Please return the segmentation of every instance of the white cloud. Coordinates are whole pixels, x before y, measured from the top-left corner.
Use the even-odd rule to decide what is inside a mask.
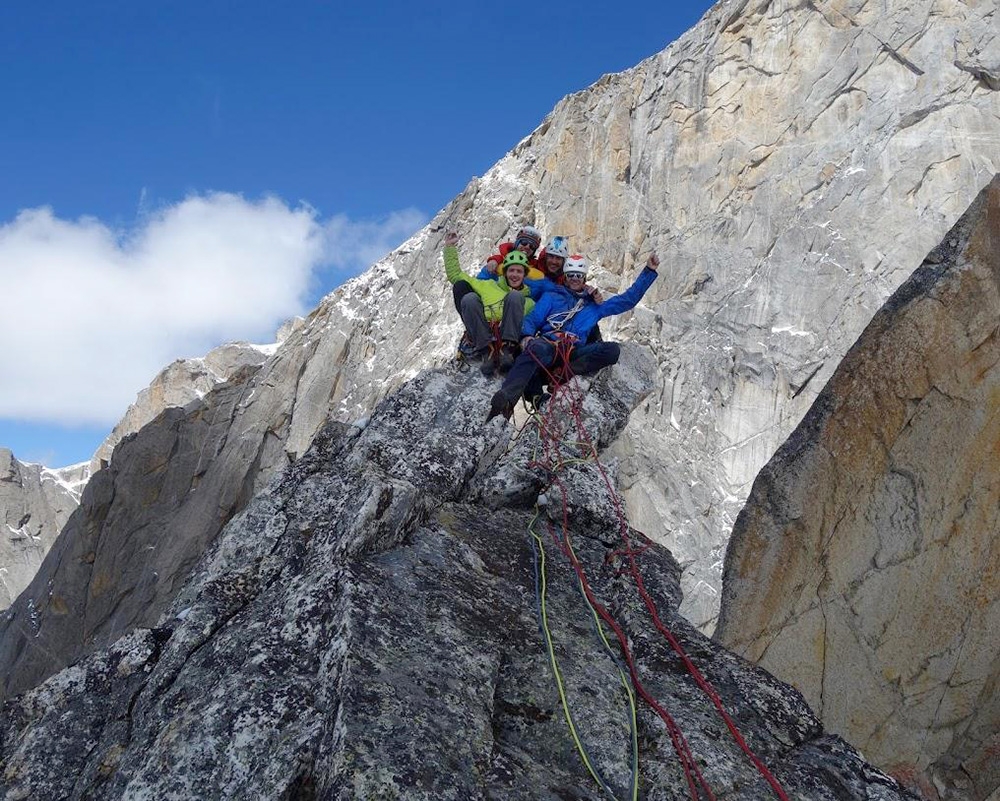
[[[272,341],[275,329],[289,317],[306,312],[311,293],[327,270],[341,280],[360,271],[426,223],[426,216],[412,210],[395,213],[379,222],[356,222],[339,215],[325,222],[307,205],[292,209],[275,197],[251,202],[236,195],[218,193],[193,197],[145,216],[133,230],[116,231],[94,218],[61,221],[47,208],[25,210],[0,230],[0,418],[60,423],[113,425],[141,388],[172,359],[200,355],[227,340]]]

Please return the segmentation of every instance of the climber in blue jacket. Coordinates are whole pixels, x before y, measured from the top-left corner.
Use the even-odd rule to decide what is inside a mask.
[[[585,289],[588,266],[584,256],[571,255],[562,267],[565,284],[543,294],[523,321],[521,351],[499,391],[492,398],[488,421],[499,414],[509,419],[517,400],[541,370],[551,368],[561,350],[570,346],[568,369],[572,375],[587,375],[617,363],[621,347],[615,342],[595,342],[587,344],[588,335],[600,319],[629,311],[638,303],[657,276],[659,257],[652,252],[644,268],[629,289],[598,304]]]

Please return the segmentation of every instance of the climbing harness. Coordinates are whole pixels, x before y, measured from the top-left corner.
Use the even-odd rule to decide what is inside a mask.
[[[562,330],[585,305],[585,299],[579,298],[572,308],[560,312],[554,313],[545,320],[546,324],[554,334],[567,335],[562,333]]]

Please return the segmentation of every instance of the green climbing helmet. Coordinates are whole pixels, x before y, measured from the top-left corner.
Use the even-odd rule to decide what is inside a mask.
[[[500,268],[501,274],[506,272],[507,267],[513,264],[521,265],[527,274],[530,264],[528,257],[521,251],[514,249],[509,252],[505,257]]]

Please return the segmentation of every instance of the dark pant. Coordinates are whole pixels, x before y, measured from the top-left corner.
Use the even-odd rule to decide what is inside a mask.
[[[479,350],[487,347],[493,339],[492,329],[487,319],[481,298],[472,291],[462,294],[460,302],[460,312],[473,348]],[[510,292],[504,297],[502,316],[500,324],[500,334],[502,340],[514,343],[518,340],[523,320],[525,296],[518,292]],[[459,282],[455,286],[461,284],[467,282]]]
[[[504,298],[502,318],[500,329],[501,339],[506,342],[517,343],[519,340],[524,316],[525,296],[519,292],[511,291]]]
[[[500,390],[509,403],[514,403],[527,389],[528,397],[537,395],[553,370],[557,352],[556,346],[547,340],[535,338],[515,361]],[[575,375],[587,375],[616,363],[620,355],[620,345],[609,341],[574,346],[570,354],[569,371]]]
[[[453,293],[453,299],[456,310],[461,317],[462,312],[461,301],[466,294],[474,292],[472,286],[466,281],[460,280],[452,285]]]

